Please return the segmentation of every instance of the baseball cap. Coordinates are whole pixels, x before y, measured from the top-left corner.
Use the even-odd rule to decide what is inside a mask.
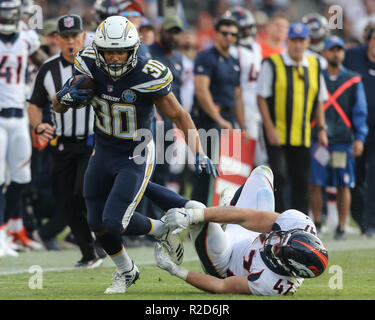
[[[306,39],[309,38],[309,33],[308,29],[306,25],[300,22],[295,22],[297,23],[292,23],[289,28],[288,34],[288,38],[290,39],[297,38],[302,38]]]
[[[183,24],[182,21],[178,16],[172,15],[170,16],[165,17],[160,27],[161,30],[168,30],[173,28],[177,28],[181,30],[182,32],[183,28]]]
[[[151,22],[150,20],[145,17],[141,17],[140,28],[145,28],[154,29],[154,27]]]
[[[139,1],[134,0],[132,1],[125,1],[121,6],[121,11],[124,11],[130,8],[131,8],[137,11],[142,14],[143,14],[142,9],[142,3]]]
[[[82,33],[83,31],[83,25],[82,20],[80,16],[73,14],[69,14],[71,15],[66,15],[59,18],[57,22],[57,32],[58,34],[77,33]]]
[[[43,28],[41,32],[42,35],[49,35],[55,32],[57,32],[57,21],[53,19],[47,19],[43,24]]]
[[[324,50],[328,50],[335,46],[336,46],[340,47],[344,49],[345,47],[344,41],[339,37],[334,35],[329,37],[325,40]]]

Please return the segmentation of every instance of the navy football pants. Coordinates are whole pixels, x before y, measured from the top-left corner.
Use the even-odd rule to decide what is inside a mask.
[[[84,185],[84,195],[86,202],[88,214],[88,223],[93,232],[97,232],[108,231],[109,233],[118,235],[126,228],[136,207],[141,199],[150,177],[153,169],[155,156],[154,151],[154,144],[152,140],[146,147],[143,164],[139,164],[139,159],[136,158],[132,159],[133,153],[126,153],[114,151],[96,144],[94,153],[91,157],[89,163],[85,176]]]

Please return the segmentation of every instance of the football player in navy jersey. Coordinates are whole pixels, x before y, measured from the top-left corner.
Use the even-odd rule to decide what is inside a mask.
[[[78,53],[75,60],[75,73],[88,76],[95,81],[95,95],[92,99],[90,89],[78,89],[84,78],[80,79],[72,85],[70,79],[53,98],[53,107],[57,112],[64,113],[70,108],[80,107],[91,104],[96,113],[95,126],[95,148],[86,172],[84,186],[84,194],[88,211],[88,223],[97,236],[107,254],[111,257],[117,268],[113,276],[113,283],[104,293],[124,293],[129,286],[139,278],[139,270],[124,249],[121,240],[121,234],[136,235],[150,234],[167,243],[173,254],[181,247],[177,237],[168,233],[164,236],[166,227],[162,221],[150,219],[134,211],[143,195],[153,170],[154,162],[154,145],[150,128],[154,103],[158,110],[175,123],[185,135],[186,141],[196,156],[196,170],[201,172],[203,168],[209,173],[216,177],[218,173],[217,169],[203,152],[195,126],[189,114],[185,112],[171,91],[172,75],[169,69],[159,62],[137,55],[140,42],[137,30],[131,22],[122,16],[112,16],[103,21],[97,28],[93,45]],[[147,129],[149,134],[143,136],[141,129]]]

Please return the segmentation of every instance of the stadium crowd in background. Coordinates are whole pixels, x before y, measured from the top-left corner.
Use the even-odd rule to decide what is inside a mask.
[[[354,71],[361,84],[357,86],[359,91],[363,84],[365,96],[358,92],[361,107],[354,108],[355,98],[347,109],[337,95],[336,100],[320,99],[325,105],[325,117],[319,119],[319,134],[328,132],[328,150],[347,133],[355,141],[360,140],[364,146],[362,153],[353,145],[356,152],[341,159],[340,166],[352,162],[349,182],[345,181],[345,187],[351,189],[351,213],[363,236],[371,237],[375,234],[374,169],[375,160],[374,135],[374,93],[371,89],[375,82],[375,0],[323,0],[318,1],[298,0],[243,0],[177,1],[176,13],[167,17],[160,14],[159,0],[63,0],[59,1],[45,0],[0,0],[1,15],[4,8],[15,7],[11,18],[0,17],[0,151],[0,256],[15,256],[25,248],[36,250],[43,247],[33,236],[58,210],[58,193],[52,193],[50,178],[53,154],[60,145],[54,145],[54,138],[43,142],[39,131],[30,127],[29,142],[33,142],[31,161],[27,161],[31,152],[23,147],[17,161],[21,161],[22,169],[15,168],[14,156],[8,142],[11,121],[28,121],[26,96],[31,96],[25,90],[31,88],[40,65],[48,57],[60,54],[57,22],[61,16],[76,14],[82,19],[85,36],[84,47],[90,46],[98,24],[110,15],[121,15],[132,21],[142,38],[139,54],[160,60],[171,69],[175,79],[173,90],[186,111],[192,114],[197,128],[209,129],[214,127],[242,129],[247,137],[255,139],[258,147],[255,164],[272,164],[276,154],[270,153],[268,131],[259,112],[256,97],[260,73],[269,76],[269,69],[279,70],[293,65],[284,77],[294,79],[296,86],[288,91],[302,89],[300,100],[313,101],[307,89],[312,84],[308,76],[308,64],[284,60],[292,38],[304,39],[309,49],[303,55],[318,57],[316,71],[319,76],[319,86],[332,94],[350,72]],[[189,166],[172,165],[158,172],[161,184],[181,193],[186,197],[209,205],[207,198],[210,180],[204,176],[198,179]],[[26,38],[28,57],[17,61],[21,48],[14,46],[10,55],[16,57],[8,69],[5,65],[9,53],[5,43],[11,43],[14,35],[22,33]],[[316,198],[321,202],[328,199],[319,188],[309,200],[318,231],[323,232],[326,215],[316,212]],[[347,49],[345,61],[337,60],[339,76],[331,77],[330,70],[324,71],[331,57],[321,51],[339,50]],[[283,192],[282,197],[288,204],[294,197],[304,201],[299,209],[308,214],[308,188],[293,189],[304,194]],[[27,24],[34,4],[41,6],[43,15],[43,28],[31,30]],[[25,86],[7,102],[5,98],[10,81],[21,82],[17,75],[25,78]],[[345,197],[339,192],[336,200],[341,217],[347,217],[349,192],[345,189]],[[280,112],[267,120],[284,119],[283,129],[291,125],[294,105],[288,100],[289,117]],[[43,102],[42,122],[57,130],[56,119]],[[308,156],[302,163],[307,167],[298,175],[306,186],[310,181],[310,160]],[[189,153],[184,142],[176,135],[179,142],[177,156],[185,161]],[[280,174],[275,170],[276,200],[281,193]],[[367,103],[368,117],[362,116],[359,127],[354,117],[361,117],[355,110],[364,109]],[[331,136],[332,121],[346,130]],[[347,219],[338,220],[338,232],[343,234]],[[273,83],[269,82],[270,94],[263,98],[274,98]],[[57,245],[47,245],[42,241],[46,250],[59,250]],[[301,113],[305,125],[309,125],[310,115]],[[160,213],[153,217],[151,210],[142,210],[143,214],[158,219]],[[231,103],[222,103],[220,95],[226,94]],[[18,69],[16,63],[28,60],[28,65]],[[333,35],[338,37],[334,42],[326,43],[326,38]],[[283,176],[287,183],[293,177],[286,171]],[[313,169],[311,180],[315,185],[318,178]],[[342,89],[343,94],[352,94],[351,87]],[[147,241],[138,241],[132,245],[150,245]],[[15,95],[26,98],[22,102],[13,100]],[[225,64],[234,70],[230,75],[226,73]],[[48,236],[55,242],[58,233]],[[310,147],[310,137],[306,137],[306,147]],[[268,154],[264,145],[264,140],[268,140]],[[285,145],[297,147],[291,140]],[[279,139],[280,129],[272,138]],[[44,50],[43,60],[37,53]],[[350,119],[352,126],[347,126],[346,118]],[[280,87],[284,82],[276,77]],[[301,162],[295,159],[296,169]],[[366,137],[366,120],[369,132]],[[329,107],[328,102],[339,107]],[[223,80],[220,87],[216,80]],[[302,22],[306,28],[294,22]],[[33,124],[43,130],[39,123]],[[286,93],[285,98],[293,98]],[[164,120],[157,115],[156,120]]]

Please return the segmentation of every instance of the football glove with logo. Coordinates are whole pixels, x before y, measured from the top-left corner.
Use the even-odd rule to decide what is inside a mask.
[[[167,227],[173,230],[172,234],[180,233],[191,225],[197,223],[204,221],[204,208],[196,209],[174,208],[167,211],[165,218],[165,222]]]
[[[215,166],[212,162],[205,154],[198,152],[196,155],[195,167],[197,172],[200,173],[204,170],[201,168],[204,168],[208,174],[212,175],[215,178],[220,176],[218,169]]]
[[[75,84],[71,85],[70,84],[73,79],[72,77],[65,83],[63,87],[60,91],[56,93],[56,96],[58,103],[66,106],[73,107],[80,105],[88,105],[92,97],[92,89],[79,89],[78,86],[86,79],[83,77],[78,80]]]

